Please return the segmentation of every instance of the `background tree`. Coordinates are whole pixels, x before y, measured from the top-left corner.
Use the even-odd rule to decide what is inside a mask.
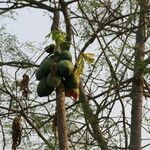
[[[63,113],[66,109],[67,117],[63,118],[67,120],[68,130],[69,149],[84,149],[100,149],[104,150],[113,149],[119,150],[124,149],[134,150],[149,149],[150,141],[148,138],[150,132],[149,129],[150,122],[149,113],[150,81],[149,76],[150,71],[149,66],[150,61],[149,40],[149,27],[150,23],[149,16],[149,3],[147,0],[131,1],[129,0],[125,1],[121,0],[117,1],[102,0],[96,1],[92,0],[82,1],[75,0],[65,1],[61,0],[57,1],[39,0],[4,0],[0,2],[0,13],[3,14],[27,7],[31,7],[41,9],[51,14],[55,14],[60,11],[60,21],[59,25],[60,29],[67,33],[66,40],[69,44],[68,48],[74,57],[74,63],[80,73],[82,73],[80,87],[80,94],[78,100],[74,102],[69,97],[63,103]],[[55,92],[46,98],[40,98],[37,96],[36,89],[37,82],[34,75],[41,61],[47,56],[42,50],[37,50],[29,55],[36,55],[37,60],[23,53],[25,47],[20,47],[17,40],[14,36],[7,34],[1,28],[1,60],[0,64],[1,68],[0,94],[1,98],[0,106],[1,122],[1,131],[2,135],[1,142],[4,149],[8,149],[9,144],[8,139],[10,139],[11,124],[14,117],[19,115],[23,118],[21,122],[23,131],[21,137],[22,141],[18,148],[35,149],[58,149],[57,135],[55,131],[55,111],[56,105]],[[29,88],[32,92],[25,97],[20,90],[19,80],[21,80],[24,73],[29,74]],[[61,95],[63,88],[60,88],[58,94],[64,100],[64,94]],[[93,60],[91,52],[94,54],[95,61],[92,63]],[[58,125],[58,132],[63,127]],[[51,28],[56,26],[54,24],[50,24]],[[31,139],[36,136],[36,141]],[[58,134],[59,138],[62,135]],[[63,148],[68,150],[68,147]],[[84,65],[84,72],[82,70]],[[38,139],[38,145],[36,142]]]

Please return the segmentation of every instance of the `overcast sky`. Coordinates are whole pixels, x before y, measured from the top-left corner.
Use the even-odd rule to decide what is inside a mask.
[[[32,9],[24,8],[26,9],[21,9],[17,11],[18,15],[15,15],[16,19],[17,20],[10,19],[6,17],[1,19],[1,16],[0,19],[0,27],[3,25],[5,25],[8,32],[16,35],[19,41],[24,42],[35,42],[40,43],[45,40],[45,36],[50,32],[50,25],[51,27],[50,17],[41,10],[37,9]],[[144,149],[147,150],[149,149]]]
[[[6,17],[5,19],[3,16],[2,20],[0,17],[0,26],[5,25],[6,28],[9,33],[15,34],[18,38],[20,40],[23,42],[29,41],[30,42],[34,41],[39,42],[43,41],[44,40],[46,35],[50,32],[50,25],[51,25],[50,21],[50,17],[41,10],[36,9],[32,9],[27,8],[16,11],[19,14],[15,15],[16,20],[10,19]]]

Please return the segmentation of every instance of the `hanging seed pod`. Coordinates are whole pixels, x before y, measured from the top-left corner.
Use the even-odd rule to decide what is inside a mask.
[[[21,125],[21,120],[22,122],[21,117],[22,116],[17,116],[13,119],[12,128],[12,150],[16,150],[16,148],[20,145],[21,141],[22,130]]]

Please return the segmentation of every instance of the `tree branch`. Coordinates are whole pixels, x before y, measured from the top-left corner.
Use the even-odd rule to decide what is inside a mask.
[[[54,8],[42,2],[45,2],[43,1],[29,0],[15,1],[7,0],[9,1],[4,1],[0,2],[0,4],[7,4],[7,5],[6,7],[2,6],[0,9],[0,10],[4,10],[4,11],[0,13],[4,13],[10,10],[17,9],[24,7],[31,7],[38,8],[46,10],[50,12],[55,12],[56,10],[56,8]],[[10,5],[12,6],[9,6]]]
[[[101,132],[99,127],[98,120],[97,116],[93,114],[93,112],[89,105],[88,100],[85,93],[81,82],[80,84],[80,88],[79,86],[80,91],[79,100],[81,101],[84,113],[85,118],[87,119],[92,128],[94,134],[91,134],[93,137],[97,142],[102,150],[109,150],[107,144],[107,143]]]
[[[61,10],[62,10],[65,21],[66,29],[66,33],[67,35],[66,37],[67,47],[69,51],[71,45],[71,41],[72,31],[70,18],[69,13],[67,9],[67,3],[63,0],[59,0],[59,1],[61,5]]]
[[[25,69],[26,68],[39,67],[39,65],[33,64],[29,62],[21,62],[15,61],[11,61],[9,62],[0,62],[0,66],[5,66],[18,67]]]

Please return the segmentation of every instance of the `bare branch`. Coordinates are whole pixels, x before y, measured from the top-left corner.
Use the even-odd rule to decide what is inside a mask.
[[[8,62],[0,62],[0,66],[8,66],[15,67],[24,68],[22,69],[28,68],[39,67],[39,65],[34,64],[27,62],[21,62],[15,61],[12,61]]]

